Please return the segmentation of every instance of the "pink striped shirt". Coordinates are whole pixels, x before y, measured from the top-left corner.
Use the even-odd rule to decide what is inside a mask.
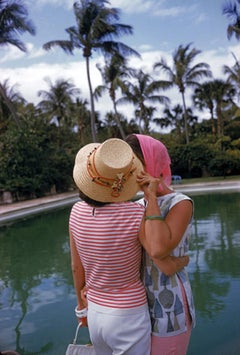
[[[141,282],[139,273],[141,258],[141,246],[138,238],[138,234],[144,211],[144,207],[136,203],[131,202],[108,204],[102,207],[94,208],[82,201],[76,203],[73,207],[70,216],[70,228],[85,271],[86,281],[86,285],[88,289],[88,299],[93,302],[106,307],[123,308],[130,308],[140,306],[146,303],[146,296],[144,287]]]

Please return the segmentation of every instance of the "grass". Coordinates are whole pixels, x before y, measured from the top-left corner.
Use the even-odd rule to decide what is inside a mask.
[[[239,181],[240,179],[240,175],[236,175],[234,176],[229,176],[225,177],[221,176],[217,177],[207,177],[197,178],[183,179],[181,180],[181,184],[190,184],[199,183],[210,182],[227,181]]]

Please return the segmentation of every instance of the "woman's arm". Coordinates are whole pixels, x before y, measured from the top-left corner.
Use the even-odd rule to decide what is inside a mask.
[[[186,256],[179,257],[171,256],[170,255],[162,259],[155,259],[157,258],[152,259],[154,263],[165,275],[170,276],[171,276],[179,271],[189,264],[189,256],[186,255]]]
[[[77,298],[77,304],[78,302],[77,309],[80,310],[85,308],[85,306],[81,296],[81,290],[84,288],[85,284],[85,274],[83,266],[75,244],[71,230],[69,230],[70,243],[71,259],[71,266],[73,278],[74,285]],[[78,318],[79,323],[81,321],[83,326],[87,326],[87,319],[85,318]]]
[[[145,237],[145,223],[143,220],[140,231],[142,230],[144,232],[140,233],[139,238],[142,245],[153,261],[154,263],[165,275],[170,276],[176,273],[188,265],[189,261],[189,256],[176,257],[174,256],[169,255],[163,258],[151,257],[149,251],[149,244],[152,244]],[[159,242],[159,236],[158,238],[158,244]]]
[[[186,200],[181,201],[171,208],[165,219],[161,219],[161,212],[157,200],[157,193],[159,182],[163,183],[161,179],[153,178],[149,174],[143,173],[139,176],[138,181],[142,187],[147,203],[145,221],[141,227],[140,239],[142,244],[149,255],[152,259],[156,258],[161,259],[171,254],[172,250],[178,245],[191,219],[193,211],[192,201]],[[160,217],[159,219],[147,219],[151,216],[156,216]],[[168,187],[164,186],[165,190]]]

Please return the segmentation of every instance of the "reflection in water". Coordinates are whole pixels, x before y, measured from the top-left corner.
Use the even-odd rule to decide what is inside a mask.
[[[190,344],[189,354],[220,354],[227,355],[240,353],[240,343],[239,339],[240,323],[233,321],[235,314],[240,314],[240,309],[239,302],[231,303],[230,298],[236,297],[240,290],[240,223],[239,219],[240,197],[239,193],[231,194],[213,194],[197,196],[193,197],[195,205],[195,219],[191,244],[191,262],[189,266],[190,274],[197,312],[197,325],[193,332]]]
[[[16,349],[21,355],[28,354],[64,354],[67,344],[72,340],[76,325],[76,319],[73,311],[76,304],[76,299],[72,281],[68,237],[68,219],[70,208],[45,215],[32,218],[5,228],[0,229],[0,350],[9,348]],[[224,355],[240,353],[240,346],[239,337],[240,327],[239,320],[235,321],[235,314],[240,314],[240,307],[238,297],[240,290],[240,229],[239,214],[240,204],[239,193],[231,193],[193,196],[195,207],[195,217],[191,247],[191,261],[188,267],[195,299],[197,314],[197,325],[192,334],[188,355],[216,354],[220,353]],[[80,341],[88,341],[87,328],[80,332]]]
[[[69,312],[71,316],[72,308],[68,313],[65,303],[75,301],[75,296],[72,285],[72,280],[68,242],[68,217],[69,211],[64,210],[32,219],[1,229],[0,238],[0,258],[1,262],[0,279],[1,290],[0,309],[0,348],[14,348],[22,354],[38,354],[49,353],[56,354],[56,347],[54,343],[58,342],[60,327],[59,322],[66,317]],[[71,339],[66,339],[66,343]],[[54,342],[55,334],[57,336]]]

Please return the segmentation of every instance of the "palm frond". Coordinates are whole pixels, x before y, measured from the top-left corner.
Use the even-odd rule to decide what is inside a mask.
[[[44,44],[43,47],[45,50],[49,50],[53,48],[54,47],[59,47],[63,49],[64,51],[65,52],[69,54],[73,54],[74,47],[72,42],[71,41],[63,40],[53,40],[55,41],[50,41]]]

